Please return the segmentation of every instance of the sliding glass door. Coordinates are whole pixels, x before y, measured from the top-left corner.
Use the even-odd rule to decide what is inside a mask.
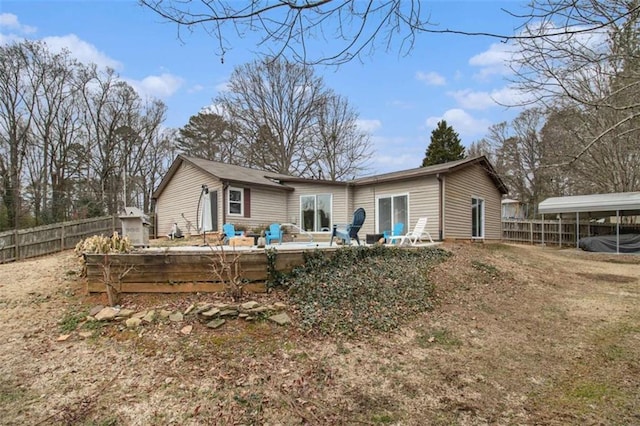
[[[384,197],[380,197],[377,202],[378,206],[377,211],[378,216],[377,225],[377,232],[382,233],[386,231],[391,231],[396,223],[402,223],[406,232],[408,225],[408,195],[404,194],[405,195],[400,195]]]

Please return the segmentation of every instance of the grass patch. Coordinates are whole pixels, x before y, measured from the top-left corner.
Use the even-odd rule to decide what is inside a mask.
[[[427,347],[434,344],[438,344],[447,347],[458,347],[462,345],[461,340],[454,336],[452,332],[446,328],[444,329],[432,329],[422,333],[416,336],[416,340],[419,346],[423,348]]]
[[[471,263],[472,267],[477,270],[493,278],[497,278],[499,274],[499,270],[494,266],[480,261],[474,260]]]
[[[444,250],[433,248],[407,250],[390,247],[379,246],[375,247],[353,247],[343,248],[333,253],[317,251],[306,255],[304,265],[285,278],[284,285],[288,287],[290,302],[298,311],[300,327],[305,331],[312,330],[324,334],[352,336],[365,335],[373,331],[390,331],[417,314],[432,309],[433,284],[429,280],[428,272],[430,268],[446,259],[450,254]]]
[[[86,312],[76,312],[68,311],[65,315],[58,323],[60,331],[63,333],[70,333],[76,330],[79,324],[86,318],[87,314]]]

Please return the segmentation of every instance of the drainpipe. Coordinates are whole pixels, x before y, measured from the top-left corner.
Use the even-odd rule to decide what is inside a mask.
[[[226,222],[226,195],[225,195],[227,190],[229,186],[229,182],[223,182],[222,191],[222,195],[221,193],[222,199],[221,207],[222,209],[222,224],[224,225]]]
[[[444,193],[443,189],[444,183],[443,178],[439,172],[436,176],[438,181],[439,201],[439,218],[438,222],[439,230],[439,240],[443,242],[444,236],[443,228],[444,218]]]

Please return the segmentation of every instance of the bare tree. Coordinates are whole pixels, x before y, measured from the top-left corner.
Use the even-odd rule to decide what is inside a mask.
[[[258,34],[260,47],[266,55],[274,57],[285,57],[292,61],[308,64],[340,64],[375,53],[377,49],[396,51],[401,55],[408,54],[412,49],[419,34],[454,34],[497,38],[505,41],[540,37],[540,34],[498,34],[490,32],[476,32],[459,29],[441,28],[433,24],[429,10],[421,0],[364,0],[278,0],[271,2],[256,0],[140,0],[141,4],[151,9],[165,19],[178,25],[178,34],[185,27],[191,30],[201,28],[218,42],[216,51],[223,62],[225,53],[233,47],[232,36],[242,38],[251,32]],[[529,11],[518,16],[524,19],[551,19],[557,16],[566,16],[568,22],[581,19],[580,0],[545,1],[539,0]],[[621,12],[606,19],[590,21],[586,27],[574,28],[569,25],[557,28],[546,34],[567,35],[599,30],[607,27],[625,15]],[[327,51],[326,46],[330,43],[334,47]]]
[[[358,127],[358,114],[349,104],[345,97],[336,94],[328,93],[318,112],[317,132],[315,132],[316,149],[312,151],[313,158],[309,158],[308,162],[312,164],[311,171],[316,168],[322,174],[318,177],[330,180],[340,180],[357,175],[365,171],[373,153],[369,140],[369,135]]]
[[[236,132],[246,165],[278,173],[303,175],[309,167],[305,160],[304,149],[311,146],[313,131],[321,98],[326,92],[323,81],[320,77],[315,76],[311,68],[281,60],[257,61],[237,67],[233,72],[229,81],[228,90],[222,93],[215,101],[222,109]]]
[[[639,42],[640,2],[636,0],[613,0],[604,2],[596,0],[563,0],[559,1],[535,0],[532,5],[533,13],[524,27],[523,34],[530,37],[518,39],[518,52],[513,63],[516,86],[531,95],[528,101],[552,110],[581,109],[582,120],[573,120],[579,126],[573,130],[580,135],[582,144],[565,163],[575,162],[598,143],[609,144],[620,136],[624,137],[638,130],[637,124],[640,113],[640,91]],[[574,33],[558,35],[559,28],[574,29]]]

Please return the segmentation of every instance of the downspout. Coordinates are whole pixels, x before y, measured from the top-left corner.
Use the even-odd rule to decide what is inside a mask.
[[[229,186],[229,182],[223,182],[222,191],[222,195],[221,193],[222,199],[221,207],[222,209],[222,216],[221,214],[222,220],[222,224],[223,226],[226,222],[226,199],[227,199],[225,195],[227,190]],[[221,229],[223,228],[218,228]]]
[[[444,190],[443,192],[444,183],[443,178],[439,172],[436,176],[438,181],[439,201],[439,217],[438,221],[439,231],[439,240],[442,241],[444,240],[444,232],[443,228],[444,220]]]

